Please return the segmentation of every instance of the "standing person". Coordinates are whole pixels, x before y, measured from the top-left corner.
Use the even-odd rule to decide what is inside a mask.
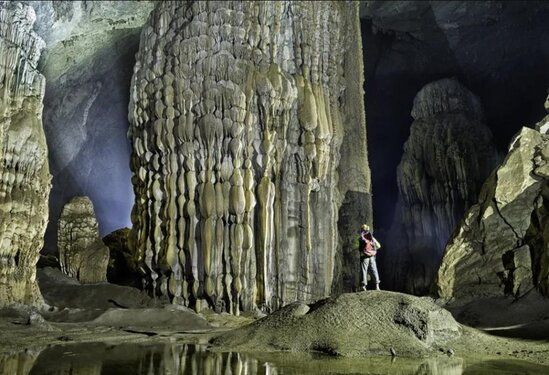
[[[361,227],[359,244],[359,248],[361,252],[361,268],[362,274],[361,276],[362,290],[367,290],[367,283],[368,269],[371,268],[372,273],[376,286],[376,290],[380,290],[379,286],[380,282],[376,261],[376,256],[377,250],[381,248],[380,244],[373,236],[368,225],[364,223]]]

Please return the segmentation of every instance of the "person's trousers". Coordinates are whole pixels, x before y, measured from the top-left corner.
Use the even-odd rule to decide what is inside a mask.
[[[375,255],[370,257],[361,257],[362,282],[362,285],[365,286],[367,285],[367,280],[368,270],[370,267],[376,284],[379,284],[380,282],[379,276],[376,263],[376,259]]]

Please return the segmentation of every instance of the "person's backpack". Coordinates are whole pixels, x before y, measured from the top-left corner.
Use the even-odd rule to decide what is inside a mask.
[[[364,241],[363,254],[369,257],[376,255],[377,251],[376,252],[375,244],[373,239],[374,238],[370,236]]]

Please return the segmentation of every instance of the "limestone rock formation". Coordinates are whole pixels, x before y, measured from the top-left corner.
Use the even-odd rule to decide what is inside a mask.
[[[515,137],[511,143],[508,154],[503,162],[484,184],[478,202],[467,212],[463,221],[446,248],[443,260],[437,275],[436,288],[440,297],[458,299],[471,297],[500,296],[506,294],[520,297],[534,289],[549,297],[549,138],[549,116],[537,125],[537,129],[544,129],[544,133],[530,128],[523,128]]]
[[[98,224],[96,219],[92,202],[88,197],[75,197],[65,205],[58,223],[58,246],[61,269],[64,273],[78,280],[82,283],[94,283],[106,281],[106,276],[109,259],[109,249],[103,242],[99,235]]]
[[[354,234],[349,223],[371,220],[370,187],[363,105],[362,73],[358,4],[350,2],[250,1],[211,1],[186,3],[159,2],[143,32],[132,83],[130,109],[133,181],[136,200],[132,215],[138,252],[146,269],[149,289],[186,305],[200,304],[202,299],[214,306],[237,314],[240,309],[273,309],[296,300],[316,299],[330,294],[332,287],[347,274],[356,274],[356,268],[346,269],[335,254],[341,252],[340,237],[346,240]],[[338,229],[338,214],[344,198],[348,204],[363,207],[358,217],[349,214]]]
[[[491,132],[483,123],[483,113],[479,99],[454,79],[443,79],[426,85],[416,96],[412,112],[413,122],[408,140],[405,145],[402,159],[397,171],[399,187],[399,199],[390,241],[386,248],[389,252],[385,258],[387,265],[385,275],[391,275],[392,286],[401,286],[404,291],[415,293],[427,293],[438,268],[446,243],[465,212],[476,200],[481,185],[496,163],[496,151],[493,145]]]
[[[449,312],[438,306],[430,298],[420,298],[392,292],[369,292],[345,294],[309,305],[297,302],[285,307],[263,319],[225,334],[213,340],[213,345],[240,351],[320,351],[332,355],[353,356],[390,355],[391,348],[400,356],[418,357],[447,346],[453,340],[458,339],[461,335],[460,325],[455,321]]]
[[[0,1],[0,193],[0,305],[15,303],[39,304],[42,300],[35,281],[36,273],[35,267],[43,244],[43,237],[48,218],[48,197],[50,189],[50,176],[48,167],[46,142],[42,125],[42,114],[45,83],[44,76],[36,69],[44,43],[33,30],[35,14],[32,8],[17,2]]]
[[[109,249],[110,257],[107,273],[107,278],[110,283],[132,286],[137,287],[141,287],[141,279],[140,266],[138,263],[138,257],[135,251],[135,246],[132,242],[131,229],[127,228],[122,228],[104,237],[103,241]]]

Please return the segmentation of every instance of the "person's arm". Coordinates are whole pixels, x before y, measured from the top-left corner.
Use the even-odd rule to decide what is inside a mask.
[[[376,250],[379,250],[381,248],[381,244],[378,242],[376,238],[372,236],[374,242],[374,246]]]
[[[360,234],[362,241],[366,241],[368,239],[366,238],[367,232],[363,231],[362,230]]]

